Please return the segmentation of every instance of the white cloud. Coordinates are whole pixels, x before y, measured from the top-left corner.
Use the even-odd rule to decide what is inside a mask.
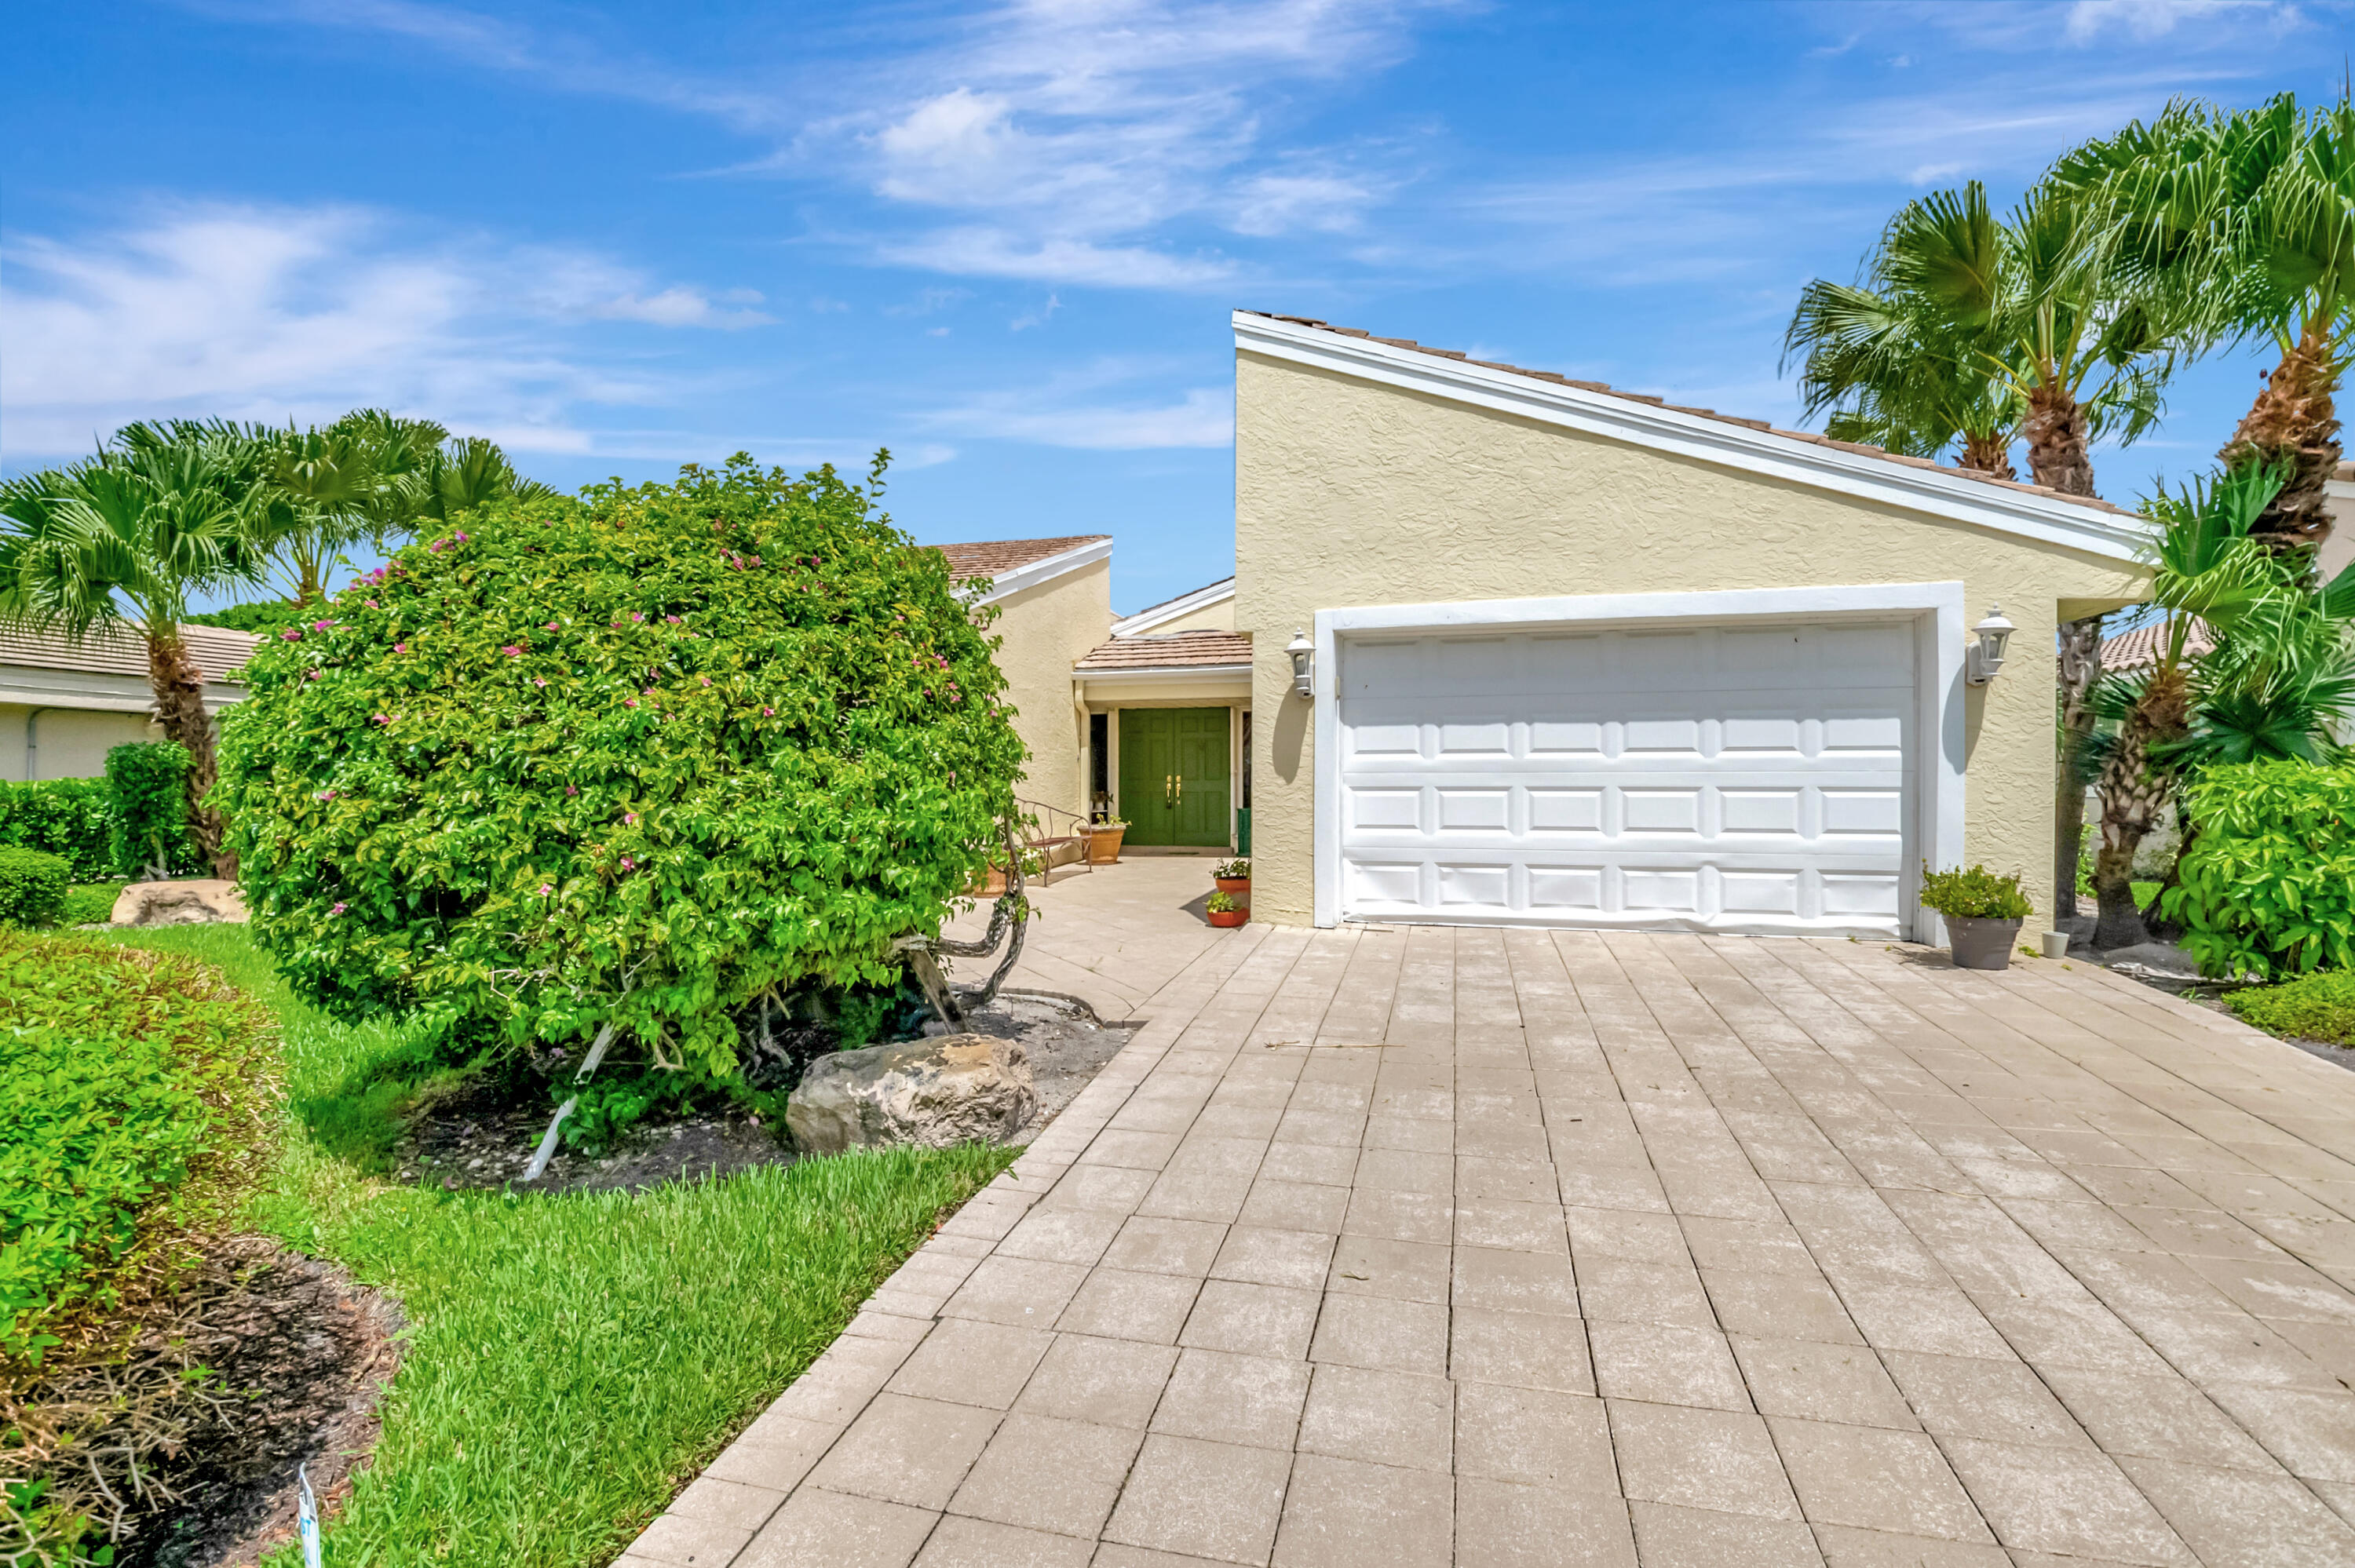
[[[1050,292],[1041,306],[1018,316],[1008,323],[1010,332],[1019,332],[1040,326],[1046,323],[1061,306],[1059,294]]]
[[[1129,450],[1227,447],[1233,439],[1233,397],[1231,386],[1187,388],[1176,400],[1107,397],[1105,394],[1155,376],[1165,367],[1105,361],[1050,377],[1046,385],[981,394],[956,407],[933,410],[922,417],[938,428],[966,435],[1085,450]]]
[[[657,287],[640,273],[590,255],[490,243],[406,240],[390,217],[358,208],[187,206],[159,210],[131,228],[73,239],[16,236],[0,249],[8,275],[0,289],[0,436],[11,459],[79,453],[131,418],[189,414],[279,421],[331,418],[357,405],[391,406],[511,440],[519,450],[586,451],[593,443],[573,416],[587,405],[657,405],[676,397],[679,382],[589,354],[578,340],[588,323],[622,320],[665,327],[743,325],[762,319],[741,291],[716,296],[687,286]]]
[[[957,274],[1121,288],[1188,289],[1221,281],[1236,274],[1236,263],[1220,257],[1182,257],[1139,247],[1101,246],[1079,239],[1051,238],[1036,239],[1001,228],[974,227],[937,230],[902,241],[886,242],[877,249],[884,260]]]
[[[1273,236],[1305,230],[1340,233],[1359,228],[1364,212],[1377,198],[1377,193],[1361,179],[1331,174],[1270,174],[1249,178],[1239,187],[1229,226],[1239,233],[1254,236]]]
[[[2224,17],[2279,26],[2294,25],[2300,18],[2296,6],[2270,0],[2075,0],[2068,8],[2064,31],[2070,42],[2091,43],[2107,34],[2121,32],[2140,42],[2168,36],[2184,22],[2212,22]]]

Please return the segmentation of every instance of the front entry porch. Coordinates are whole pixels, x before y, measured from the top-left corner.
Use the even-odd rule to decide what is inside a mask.
[[[1232,841],[1233,710],[1222,707],[1125,708],[1118,711],[1119,788],[1115,808],[1128,822],[1125,843],[1142,847],[1225,847]]]

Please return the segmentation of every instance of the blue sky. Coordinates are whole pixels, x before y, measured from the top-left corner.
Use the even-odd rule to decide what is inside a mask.
[[[2084,3],[1582,5],[1135,0],[984,5],[517,3],[472,8],[410,0],[23,0],[9,8],[10,91],[0,99],[0,460],[11,471],[80,452],[126,418],[178,413],[317,420],[360,404],[388,405],[503,440],[526,471],[569,487],[610,474],[651,479],[741,450],[795,467],[894,450],[890,508],[921,540],[1114,533],[1116,608],[1136,609],[1231,569],[1231,307],[1305,314],[1784,422],[1797,415],[1778,348],[1795,293],[1811,275],[1848,276],[1888,213],[1922,189],[1977,175],[2008,200],[2060,150],[2190,93],[2240,105],[2284,90],[2333,96],[2355,39],[2355,8],[2329,0],[2088,0]],[[2101,489],[2117,501],[2201,465],[2254,391],[2261,355],[2202,364],[2178,383],[2157,436],[2096,461]]]

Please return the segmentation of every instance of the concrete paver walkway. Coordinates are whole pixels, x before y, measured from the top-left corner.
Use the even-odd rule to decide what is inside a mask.
[[[877,1292],[842,1338],[634,1546],[622,1563],[724,1568],[1178,1568],[1188,1563],[1936,1567],[2355,1564],[2355,1077],[2220,1016],[2090,969],[2029,960],[2000,976],[1954,971],[1941,956],[1866,943],[1426,927],[1205,932],[1147,884],[1193,895],[1199,867],[1065,880],[1043,895],[1038,969],[1093,974],[1148,1024],[1040,1139]],[[1137,967],[1082,961],[1094,907]]]

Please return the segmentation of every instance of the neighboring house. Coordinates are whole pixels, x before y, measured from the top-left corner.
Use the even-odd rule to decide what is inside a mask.
[[[2106,673],[2148,669],[2157,663],[2168,632],[2168,620],[2162,618],[2104,640],[2102,646],[2102,671]],[[2204,622],[2194,620],[2188,628],[2185,642],[2185,656],[2196,659],[2214,648],[2214,641]]]
[[[14,781],[102,776],[106,752],[117,745],[164,738],[150,718],[154,702],[144,641],[134,628],[95,631],[77,644],[54,634],[0,627],[0,778]],[[245,694],[235,674],[261,639],[225,628],[183,627],[186,645],[207,680],[205,702],[214,714]]]
[[[1253,914],[1279,924],[1391,920],[1938,938],[1918,898],[1922,863],[2018,872],[2042,918],[2051,906],[2055,624],[2143,598],[2136,520],[2114,507],[1866,448],[1296,318],[1236,313],[1237,630],[1253,638]],[[1997,604],[2016,627],[2002,672],[1987,686],[1965,679],[1973,629]],[[1297,697],[1287,646],[1298,630],[1313,645],[1312,699]]]
[[[1087,810],[1088,723],[1077,698],[1071,666],[1106,637],[1112,619],[1110,605],[1110,536],[1086,536],[962,543],[936,546],[949,559],[953,579],[964,584],[988,578],[990,586],[975,601],[1001,611],[989,631],[1002,640],[996,657],[1016,714],[1014,726],[1031,756],[1017,794],[1027,801],[1074,815]],[[1042,832],[1067,833],[1071,818],[1041,820]]]

